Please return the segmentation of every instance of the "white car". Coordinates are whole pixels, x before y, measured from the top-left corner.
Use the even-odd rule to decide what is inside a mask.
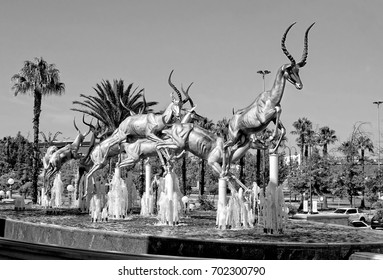
[[[365,213],[360,212],[358,208],[338,208],[332,213],[337,214],[344,214],[349,215],[349,220],[352,221],[353,221],[357,220],[365,222],[366,220]]]

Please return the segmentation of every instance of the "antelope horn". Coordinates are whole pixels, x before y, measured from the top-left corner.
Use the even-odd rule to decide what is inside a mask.
[[[82,122],[86,125],[90,127],[91,130],[92,128],[95,132],[96,128],[93,126],[92,121],[90,123],[87,123],[85,120],[85,114],[83,114]]]
[[[287,57],[291,62],[292,65],[295,65],[296,63],[294,59],[290,53],[288,51],[285,45],[285,42],[287,34],[291,28],[292,26],[296,24],[296,22],[295,22],[289,26],[285,32],[282,38],[281,42],[281,46],[282,50]]]
[[[83,113],[83,117],[82,119],[83,123],[87,125],[88,127],[89,125],[89,129],[88,132],[83,135],[84,138],[91,132],[92,128],[94,129],[94,126],[92,124],[92,120],[88,125],[85,121],[85,116]],[[76,126],[77,131],[78,130],[79,134],[81,134],[82,136],[82,134],[78,128]]]
[[[305,33],[304,44],[304,50],[303,52],[301,61],[298,64],[299,67],[303,67],[306,63],[306,61],[308,53],[308,35],[309,31],[315,23],[316,22],[312,23],[306,31]]]
[[[120,102],[123,107],[124,108],[130,112],[130,115],[136,115],[136,113],[126,106],[123,102],[122,98],[120,96]]]
[[[75,129],[79,132],[77,133],[81,134],[81,132],[78,128],[75,121],[75,117],[74,119],[73,122]]]
[[[183,100],[183,104],[185,104],[188,100],[189,102],[191,107],[194,107],[194,103],[190,97],[190,95],[188,94],[190,87],[193,85],[193,81],[188,87],[185,92],[185,90],[184,90],[182,85],[181,84],[181,89],[183,93],[186,97],[187,98]]]
[[[168,81],[169,84],[172,88],[177,94],[180,102],[181,100],[182,102],[182,97],[180,92],[171,81],[171,77],[174,71],[175,70],[172,70],[169,76]]]
[[[145,92],[144,91],[142,96],[143,98],[143,106],[140,111],[140,114],[142,114],[146,111],[147,107],[147,104],[145,96]]]

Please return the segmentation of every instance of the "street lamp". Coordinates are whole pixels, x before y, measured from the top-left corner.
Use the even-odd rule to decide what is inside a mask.
[[[265,160],[266,155],[266,151],[264,148],[263,153],[263,171],[262,178],[263,186],[264,190],[266,188],[265,179],[266,175],[265,174],[266,171],[265,170],[266,161]],[[260,70],[256,72],[261,75],[262,75],[263,83],[263,91],[265,91],[265,77],[266,75],[271,73],[271,71],[267,70]],[[257,154],[258,152],[260,156],[260,149],[257,149]]]
[[[257,73],[262,75],[263,81],[263,91],[265,91],[265,77],[266,75],[271,73],[271,71],[267,70],[261,70],[257,71]]]
[[[284,147],[287,148],[289,151],[289,176],[291,176],[292,169],[291,166],[291,159],[292,161],[291,154],[291,148],[287,146]],[[292,195],[291,186],[289,184],[289,190],[290,196],[289,201],[291,205],[291,201]]]
[[[376,101],[372,103],[377,105],[378,122],[378,170],[380,170],[380,122],[379,107],[382,102],[383,104],[383,101]]]

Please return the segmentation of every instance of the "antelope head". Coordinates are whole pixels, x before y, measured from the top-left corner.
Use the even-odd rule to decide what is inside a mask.
[[[296,63],[295,59],[292,56],[288,51],[285,45],[285,41],[287,34],[291,28],[292,26],[296,24],[296,22],[295,22],[288,27],[284,34],[282,38],[281,45],[282,50],[289,60],[292,63],[285,65],[284,72],[284,77],[300,91],[303,87],[299,74],[299,68],[303,67],[306,63],[306,61],[308,53],[308,35],[309,31],[315,23],[311,24],[307,30],[306,29],[304,40],[304,48],[302,57],[300,62]]]
[[[173,116],[178,120],[180,120],[181,113],[183,102],[182,97],[180,92],[171,81],[171,77],[173,73],[174,70],[172,70],[169,76],[168,81],[168,82],[171,87],[176,93],[178,98],[175,98],[174,94],[173,93],[171,94],[172,98],[172,104],[171,108]]]

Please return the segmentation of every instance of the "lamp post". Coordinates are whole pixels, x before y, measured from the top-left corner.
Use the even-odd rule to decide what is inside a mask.
[[[14,179],[10,178],[9,178],[7,182],[9,185],[9,199],[13,198],[12,197],[12,186],[14,183]]]
[[[266,155],[266,150],[263,150],[263,169],[262,180],[264,191],[266,187],[265,180],[265,167],[266,163],[265,159]],[[262,75],[263,83],[263,91],[265,91],[265,76],[271,73],[271,71],[267,70],[260,70],[256,72],[261,75]],[[260,153],[260,149],[257,149],[257,153],[261,154]],[[256,158],[260,158],[260,155],[259,157]]]
[[[377,105],[378,124],[378,169],[380,172],[380,122],[379,107],[382,102],[383,104],[383,101],[376,101],[372,103]]]
[[[271,71],[267,70],[261,70],[257,71],[257,73],[262,75],[263,81],[263,91],[265,91],[265,77],[266,75],[271,73]]]
[[[289,152],[289,176],[291,176],[291,170],[292,172],[291,163],[291,148],[287,146],[284,147],[287,148],[288,148]],[[289,201],[291,205],[292,193],[291,188],[289,185],[289,194],[290,196]]]

